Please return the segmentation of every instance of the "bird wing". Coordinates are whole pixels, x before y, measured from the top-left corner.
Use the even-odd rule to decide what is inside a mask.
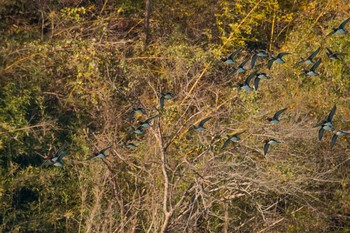
[[[164,99],[166,98],[162,95],[160,98],[160,108],[162,109],[164,106]]]
[[[201,121],[200,122],[198,126],[199,126],[203,127],[206,122],[212,118],[213,117],[208,117],[206,118]]]
[[[339,27],[340,28],[342,28],[343,29],[350,20],[350,18],[347,19],[340,24]]]
[[[277,57],[280,58],[281,58],[286,55],[291,54],[288,52],[282,52],[278,54]]]
[[[336,105],[334,105],[334,106],[330,112],[327,118],[327,122],[331,122],[336,111]]]
[[[243,61],[239,66],[239,67],[243,68],[249,60],[249,57]]]
[[[247,131],[245,130],[240,132],[234,134],[234,135],[231,136],[233,137],[234,136],[237,137]]]
[[[308,59],[312,60],[319,52],[321,48],[320,46],[319,48],[314,51],[308,58]]]
[[[251,69],[253,69],[255,65],[257,58],[258,57],[257,54],[255,54],[252,56],[251,63]]]
[[[333,53],[330,49],[326,47],[327,52],[326,52],[328,56],[332,55]]]
[[[338,135],[337,134],[333,134],[333,136],[330,143],[330,148],[332,149],[338,137]]]
[[[104,154],[104,152],[112,147],[112,145],[109,146],[103,149],[99,152],[100,155],[100,153]]]
[[[258,85],[259,85],[260,78],[256,77],[254,81],[254,86],[256,91],[258,89]]]
[[[335,54],[337,55],[346,55],[348,53],[344,53],[341,52],[337,53]]]
[[[321,62],[321,58],[319,58],[315,64],[311,67],[311,70],[314,71],[317,69]]]
[[[234,57],[238,54],[241,49],[242,48],[238,48],[237,50],[232,53],[231,54],[228,58],[229,59],[233,60]]]
[[[274,114],[273,118],[277,119],[277,121],[281,113],[282,113],[288,108],[284,108],[284,109],[279,110]]]
[[[51,160],[50,159],[46,159],[42,164],[41,166],[46,167],[47,167],[53,164]]]
[[[334,34],[336,30],[332,29],[332,30],[327,36],[327,37],[333,35]]]
[[[276,60],[274,58],[270,58],[267,65],[269,70],[270,69],[271,69],[272,66],[274,61]]]
[[[130,113],[129,119],[129,123],[130,121],[131,123],[134,118],[135,112],[134,108]]]
[[[322,126],[319,130],[318,137],[320,141],[322,139],[324,130]]]
[[[96,158],[96,155],[95,154],[91,156],[86,159],[87,161],[92,159]]]
[[[66,141],[63,145],[56,153],[53,157],[57,157],[58,162],[59,161],[63,158],[66,153],[66,148],[68,144]]]
[[[145,122],[149,122],[154,119],[160,116],[158,115],[154,115],[156,116],[153,116],[147,119]]]
[[[245,83],[245,84],[249,85],[250,82],[252,78],[256,76],[257,71],[255,71],[252,73],[246,78]]]
[[[226,148],[228,144],[229,144],[231,140],[228,138],[224,143],[222,147],[222,149]]]
[[[281,143],[281,142],[274,139],[272,139],[270,140],[278,144]]]
[[[301,57],[300,58],[299,60],[296,64],[298,65],[306,61],[308,59],[305,59]]]
[[[265,142],[264,147],[264,155],[265,157],[267,153],[269,148],[269,143],[267,142]]]

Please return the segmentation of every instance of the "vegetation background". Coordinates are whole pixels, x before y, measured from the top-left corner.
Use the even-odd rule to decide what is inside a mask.
[[[331,29],[349,17],[350,5],[348,0],[321,1],[317,0],[156,0],[94,0],[1,0],[0,8],[0,232],[350,232],[350,153],[349,138],[340,137],[333,149],[329,149],[331,134],[327,132],[322,141],[318,141],[316,123],[325,118],[333,105],[338,104],[334,122],[336,129],[350,130],[350,56],[345,54],[340,61],[329,61],[325,55],[325,47],[342,52],[349,52],[350,46],[349,34],[325,38]],[[263,63],[258,70],[268,72],[273,78],[261,81],[258,91],[246,92],[232,89],[229,84],[244,79],[246,75],[230,75],[231,68],[219,60],[240,47],[244,47],[238,58],[239,62],[254,49],[266,49],[274,54],[283,51],[291,52],[283,65],[275,64],[269,72]],[[145,134],[131,138],[138,148],[130,150],[119,145],[130,128],[128,118],[132,107],[145,107],[148,117],[158,114],[159,92],[173,92],[176,98],[166,101],[164,109]],[[295,65],[300,57],[305,57],[320,46],[322,62],[319,68],[320,76],[312,77],[299,76],[301,67]],[[54,153],[66,140],[70,145],[64,168],[43,168],[41,155]],[[240,142],[221,149],[226,134],[246,130]],[[284,106],[288,108],[278,126],[270,126],[265,118]],[[206,124],[207,131],[198,133],[186,132],[189,126],[208,116],[214,117]],[[113,145],[106,160],[85,161],[88,156],[108,145]],[[280,145],[272,146],[266,158],[262,154],[263,140],[267,138],[275,138],[282,141]]]

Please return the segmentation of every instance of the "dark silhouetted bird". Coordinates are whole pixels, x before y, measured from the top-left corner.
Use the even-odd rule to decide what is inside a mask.
[[[316,63],[313,60],[317,55],[319,52],[321,48],[320,46],[319,48],[315,50],[312,54],[305,59],[301,57],[299,62],[297,63],[301,64],[299,63],[304,63],[308,65],[312,65]]]
[[[112,147],[112,146],[113,145],[109,146],[103,149],[96,153],[95,153],[86,160],[90,160],[96,158],[105,158],[107,155],[105,152]]]
[[[254,50],[253,53],[254,53],[251,60],[251,69],[253,69],[257,60],[258,57],[263,57],[261,58],[268,57],[269,54],[264,50]]]
[[[327,57],[332,60],[339,60],[339,57],[337,56],[346,55],[346,53],[334,52],[333,52],[328,48],[325,49],[327,50],[326,53]]]
[[[317,76],[320,74],[316,72],[316,70],[320,64],[321,62],[321,58],[319,58],[316,63],[312,66],[310,70],[303,69],[303,73],[299,74],[302,76],[308,75],[309,76]]]
[[[129,137],[132,133],[134,133],[140,135],[144,134],[144,131],[142,126],[141,125],[136,128],[132,126],[131,126],[129,131],[127,133]]]
[[[330,148],[332,149],[336,141],[339,136],[345,136],[350,134],[350,132],[348,131],[338,130],[340,131],[337,131],[334,133],[330,143]]]
[[[264,141],[264,155],[265,157],[267,153],[270,145],[274,145],[282,143],[274,139],[268,139]]]
[[[140,108],[132,108],[132,109],[131,113],[130,111],[129,122],[132,122],[134,120],[135,114],[144,114],[146,113],[144,109],[139,107]]]
[[[282,113],[288,108],[283,108],[285,109],[278,110],[274,115],[272,118],[267,118],[267,119],[270,123],[275,124],[280,122],[279,115],[280,117],[281,113]]]
[[[208,117],[206,118],[202,120],[201,120],[197,126],[195,125],[191,125],[190,127],[191,131],[193,129],[198,131],[202,131],[206,129],[204,126],[205,123],[213,117]]]
[[[65,142],[62,146],[52,157],[47,157],[49,156],[44,157],[45,159],[45,160],[42,165],[43,166],[47,167],[48,166],[53,165],[58,167],[62,167],[63,165],[63,158],[66,154],[66,149],[68,144]]]
[[[232,135],[227,135],[227,138],[224,143],[222,147],[222,149],[226,148],[229,143],[232,142],[237,142],[241,140],[239,136],[246,131],[241,131],[243,132],[235,133]]]
[[[265,79],[270,79],[270,75],[269,77],[266,73],[257,73],[255,78],[254,81],[254,86],[255,90],[257,90],[259,85],[260,80]]]
[[[345,28],[346,24],[350,21],[350,18],[347,19],[341,23],[338,27],[332,29],[332,31],[326,36],[330,36],[334,34],[343,34],[347,33],[347,30]]]
[[[332,124],[333,117],[336,111],[336,105],[334,105],[326,119],[316,125],[315,127],[320,127],[318,135],[319,140],[321,140],[323,136],[324,130],[330,131],[334,131],[333,122]]]
[[[280,53],[275,57],[271,55],[269,60],[268,63],[268,69],[272,69],[271,68],[274,62],[279,63],[277,64],[282,64],[286,62],[283,59],[283,57],[291,53],[286,52],[282,52]]]
[[[160,108],[163,109],[164,105],[165,98],[166,99],[171,99],[173,98],[173,94],[169,92],[165,93],[161,93],[160,102]]]
[[[232,87],[236,87],[240,89],[247,90],[251,90],[254,88],[250,87],[250,83],[252,79],[256,76],[257,71],[252,72],[249,76],[248,76],[244,82],[245,83],[240,83]]]
[[[234,57],[240,52],[241,48],[238,49],[232,53],[226,58],[223,58],[220,60],[227,64],[234,64],[235,62]]]
[[[151,127],[150,122],[154,119],[160,116],[158,115],[151,117],[146,120],[143,122],[139,122],[139,127],[146,128],[147,128]]]
[[[238,68],[234,70],[238,73],[244,73],[248,70],[245,68],[246,63],[249,61],[249,58],[247,58],[237,67]]]

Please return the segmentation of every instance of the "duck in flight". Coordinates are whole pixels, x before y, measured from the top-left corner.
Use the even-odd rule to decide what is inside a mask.
[[[150,122],[154,119],[160,116],[158,115],[154,115],[156,116],[151,117],[146,120],[142,122],[139,122],[139,127],[146,128],[152,127],[151,126]]]
[[[247,58],[237,67],[238,68],[233,71],[235,72],[240,73],[244,73],[248,70],[245,68],[246,63],[249,61],[249,58]]]

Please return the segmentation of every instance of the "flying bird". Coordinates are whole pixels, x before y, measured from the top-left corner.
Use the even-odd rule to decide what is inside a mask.
[[[251,60],[251,69],[253,69],[255,65],[257,58],[260,57],[265,58],[263,57],[268,57],[269,54],[264,50],[254,50],[253,53],[254,53]]]
[[[326,36],[330,36],[334,34],[343,34],[347,33],[347,30],[345,28],[346,24],[350,21],[350,18],[347,19],[341,23],[338,27],[333,28],[332,31]]]
[[[302,76],[308,75],[309,76],[317,76],[320,74],[316,72],[316,70],[320,64],[321,62],[321,58],[319,58],[316,63],[312,66],[310,70],[303,69],[303,73],[299,74]]]
[[[234,64],[235,62],[234,57],[238,54],[241,49],[240,47],[239,49],[238,49],[232,53],[226,58],[223,58],[220,60],[227,64]]]
[[[151,126],[150,122],[154,119],[160,116],[158,115],[151,117],[146,120],[142,122],[139,122],[139,127],[146,128],[152,127]]]
[[[246,63],[249,61],[249,58],[246,58],[237,68],[235,71],[238,73],[244,73],[248,70],[245,68]]]
[[[237,142],[241,140],[239,136],[246,131],[241,131],[243,132],[239,132],[232,135],[227,135],[227,138],[224,143],[222,147],[222,149],[226,148],[229,143],[232,142]]]
[[[46,156],[45,159],[45,160],[42,165],[43,166],[47,167],[48,166],[53,165],[58,167],[62,167],[63,165],[63,158],[66,154],[66,148],[68,144],[65,142],[61,148],[51,157]]]
[[[286,62],[283,60],[283,57],[291,53],[286,52],[282,52],[280,53],[275,57],[271,55],[269,60],[268,63],[268,69],[272,69],[271,68],[274,62],[277,62],[278,64],[282,64]]]
[[[208,117],[204,119],[200,121],[200,122],[197,126],[195,125],[191,125],[190,127],[191,131],[193,129],[198,131],[202,131],[206,129],[204,126],[205,123],[213,117]]]
[[[252,79],[256,76],[257,71],[255,71],[253,72],[248,76],[244,82],[245,83],[240,83],[234,86],[235,87],[239,88],[240,89],[247,90],[251,90],[254,88],[250,87],[250,83]]]
[[[274,115],[272,118],[267,118],[267,119],[270,123],[275,124],[280,122],[279,116],[285,111],[286,111],[287,108],[283,108],[285,109],[278,110]]]
[[[96,153],[95,153],[86,160],[90,160],[96,158],[105,158],[107,155],[105,152],[113,146],[111,145],[103,149]]]
[[[298,63],[298,64],[303,63],[308,64],[306,65],[311,65],[315,64],[315,60],[314,62],[313,60],[317,55],[320,51],[321,47],[320,47],[317,49],[310,55],[305,59],[301,57],[299,62]]]
[[[282,143],[281,142],[274,139],[268,139],[264,141],[264,155],[265,157],[267,153],[270,145],[274,145]]]
[[[334,105],[334,106],[331,110],[326,119],[317,124],[315,127],[320,127],[318,135],[319,140],[321,140],[323,136],[324,130],[330,131],[334,131],[333,122],[332,124],[333,117],[336,111],[336,105]]]
[[[134,108],[133,106],[131,113],[130,111],[129,122],[132,122],[134,120],[135,114],[144,114],[146,113],[144,109],[139,107],[140,108]]]
[[[330,148],[332,149],[334,145],[335,144],[338,137],[341,136],[345,136],[350,134],[350,132],[348,131],[338,130],[340,131],[337,131],[334,133],[330,143]]]
[[[260,80],[265,79],[270,79],[270,75],[269,77],[266,73],[257,73],[255,78],[254,81],[254,89],[257,90],[259,85]]]
[[[160,108],[163,109],[164,105],[165,98],[166,99],[171,99],[173,98],[173,94],[169,92],[165,93],[161,93],[160,102]]]
[[[334,52],[333,52],[328,48],[326,46],[326,51],[327,49],[326,53],[327,57],[332,60],[339,60],[339,56],[344,55],[346,55],[346,53]]]
[[[132,126],[131,126],[129,131],[127,133],[129,137],[132,133],[134,133],[140,135],[142,135],[144,132],[142,125],[141,125],[136,128]]]

